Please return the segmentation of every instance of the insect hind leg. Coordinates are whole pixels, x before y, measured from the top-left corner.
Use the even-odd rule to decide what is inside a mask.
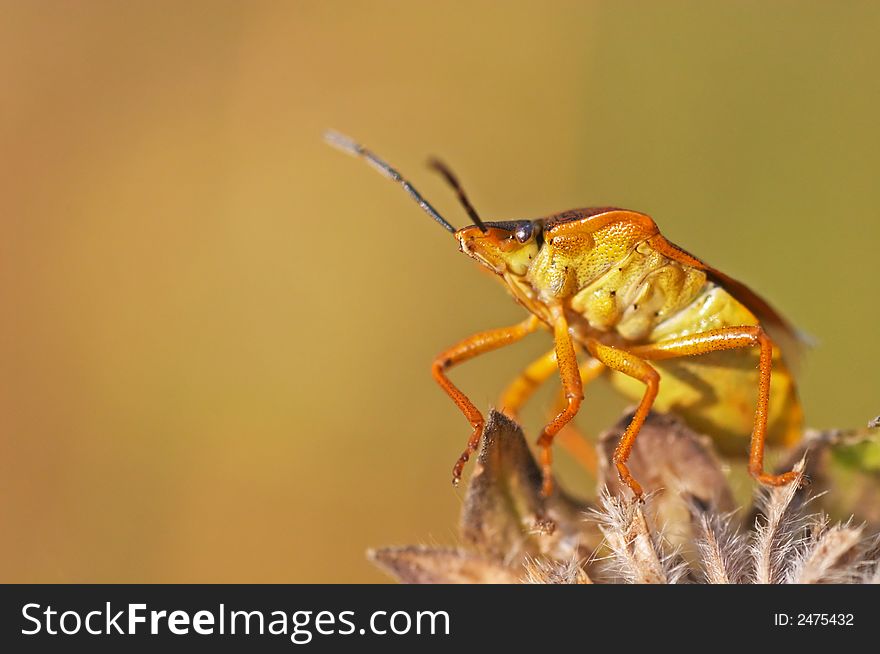
[[[700,355],[718,351],[754,347],[759,347],[759,379],[758,398],[749,450],[749,474],[763,484],[774,486],[782,486],[794,481],[798,476],[797,472],[791,471],[776,475],[764,471],[764,456],[769,408],[770,385],[773,350],[773,344],[762,328],[756,324],[736,327],[725,327],[676,339],[631,348],[631,353],[648,360],[660,360],[679,357]]]

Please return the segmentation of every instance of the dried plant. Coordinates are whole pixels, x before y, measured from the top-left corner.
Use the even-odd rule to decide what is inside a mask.
[[[650,528],[639,502],[612,495],[604,488],[600,500],[600,509],[592,511],[599,525],[611,554],[608,558],[610,564],[605,566],[605,577],[619,578],[629,583],[664,584],[678,583],[684,575],[687,567],[675,551],[670,552],[660,531]]]
[[[877,437],[870,431],[812,432],[780,465],[800,472],[798,483],[778,488],[758,490],[751,505],[738,507],[724,470],[709,439],[694,432],[672,416],[652,414],[643,428],[629,463],[632,471],[651,492],[640,502],[617,479],[610,457],[630,415],[599,439],[599,490],[593,503],[577,501],[558,487],[548,499],[540,496],[541,475],[519,426],[501,413],[492,412],[485,428],[480,453],[467,492],[459,526],[460,546],[446,548],[414,546],[377,549],[368,554],[373,562],[402,583],[650,583],[657,584],[686,583],[880,583],[880,538],[866,536],[877,527],[874,499],[880,497],[880,478],[869,455],[852,482],[838,491],[833,481],[842,473],[834,465],[852,464],[853,455],[880,451]],[[838,523],[828,514],[840,514],[846,498],[854,502],[854,510]]]
[[[695,506],[694,513],[698,531],[695,542],[699,552],[699,559],[702,563],[702,580],[710,584],[736,584],[745,582],[747,578],[748,561],[745,554],[748,550],[747,539],[732,526],[732,514],[699,511]]]

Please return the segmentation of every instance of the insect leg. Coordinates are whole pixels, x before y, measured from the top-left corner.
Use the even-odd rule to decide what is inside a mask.
[[[595,447],[589,439],[583,435],[573,422],[568,422],[555,437],[565,450],[587,470],[595,476],[598,470],[598,464]],[[581,364],[579,368],[582,386],[586,385],[600,376],[606,369],[603,363],[591,357]],[[551,413],[553,415],[564,409],[567,403],[564,388],[558,395]]]
[[[550,351],[529,365],[507,388],[502,395],[499,405],[504,413],[516,421],[520,410],[530,398],[536,389],[557,371],[556,354],[555,349]],[[560,431],[555,438],[582,466],[594,474],[597,469],[597,462],[594,446],[569,422]],[[579,366],[582,387],[600,375],[606,369],[601,363],[591,357]],[[562,412],[568,404],[564,388],[558,395],[558,399],[551,409],[551,418]]]
[[[502,395],[499,404],[503,412],[514,420],[518,419],[518,415],[521,408],[531,397],[536,389],[557,371],[556,354],[555,349],[548,352],[533,362],[509,384]]]
[[[473,430],[466,447],[453,468],[453,484],[458,484],[464,465],[478,446],[484,424],[483,416],[470,400],[447,377],[446,372],[452,367],[479,355],[511,344],[536,330],[541,323],[537,317],[531,316],[524,321],[513,326],[482,332],[465,339],[439,354],[432,363],[432,376],[459,408],[471,424]]]
[[[553,486],[552,475],[552,444],[555,436],[577,413],[583,398],[581,378],[574,346],[568,328],[568,323],[561,305],[555,305],[550,308],[552,312],[556,359],[566,398],[566,406],[553,420],[544,427],[536,443],[541,448],[540,461],[543,476],[542,493],[545,497],[551,495]]]
[[[773,343],[760,326],[742,326],[721,328],[676,339],[630,348],[632,353],[649,360],[655,360],[698,355],[717,351],[753,347],[759,347],[759,389],[749,453],[749,471],[752,477],[765,484],[779,486],[789,483],[797,477],[797,473],[791,471],[778,475],[771,474],[764,472],[764,459],[765,439],[767,427]]]
[[[660,377],[656,370],[639,357],[624,350],[602,344],[591,338],[587,343],[588,351],[596,358],[609,368],[641,381],[647,386],[645,392],[613,455],[613,459],[621,481],[627,484],[637,497],[641,497],[642,491],[640,484],[633,478],[626,464],[637,436],[649,412],[658,393]]]

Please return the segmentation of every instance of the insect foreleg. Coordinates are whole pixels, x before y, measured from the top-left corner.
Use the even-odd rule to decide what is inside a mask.
[[[613,459],[621,481],[627,484],[638,498],[642,495],[641,485],[632,477],[626,464],[632,450],[636,438],[657,396],[660,377],[656,370],[639,357],[627,351],[602,344],[591,338],[587,343],[588,352],[608,367],[645,383],[646,389],[629,425],[621,438],[613,455]]]
[[[765,484],[776,486],[784,485],[792,481],[798,476],[792,471],[777,475],[764,472],[764,454],[767,425],[773,349],[772,342],[760,326],[742,326],[722,328],[671,340],[631,348],[631,352],[645,359],[656,360],[696,355],[725,350],[754,347],[758,347],[760,352],[759,363],[759,390],[749,453],[749,471],[752,477]]]
[[[466,395],[449,380],[446,373],[451,367],[487,352],[500,348],[513,343],[536,330],[540,324],[539,318],[532,316],[517,325],[479,333],[467,338],[439,354],[432,363],[432,376],[460,409],[471,424],[473,430],[466,447],[453,468],[453,484],[457,484],[460,480],[463,468],[470,456],[477,449],[484,425],[483,416]]]
[[[542,430],[537,442],[541,450],[541,465],[543,478],[542,493],[545,497],[552,493],[552,445],[554,437],[577,413],[583,398],[581,378],[574,346],[568,328],[568,323],[561,305],[551,307],[555,345],[556,359],[567,403],[565,408]]]
[[[538,387],[557,372],[556,353],[555,348],[530,364],[507,388],[502,395],[499,404],[505,414],[516,421],[522,407],[531,397]],[[569,422],[554,437],[570,454],[576,460],[594,475],[597,469],[597,460],[594,446]],[[579,368],[582,386],[595,379],[605,370],[605,366],[591,356],[587,361],[582,363]],[[553,418],[569,405],[564,387],[553,406],[549,417]]]
[[[556,436],[556,440],[579,463],[595,477],[598,470],[598,462],[594,444],[582,434],[573,421],[565,425]],[[579,369],[582,386],[586,385],[600,376],[607,369],[600,361],[590,356],[586,361],[580,364]],[[567,400],[564,387],[557,395],[557,399],[551,411],[551,416],[564,409],[567,404]]]

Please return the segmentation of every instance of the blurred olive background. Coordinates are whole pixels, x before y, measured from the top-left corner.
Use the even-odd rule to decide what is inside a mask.
[[[486,219],[530,218],[577,206],[613,204],[651,213],[669,238],[757,288],[818,341],[803,369],[802,390],[809,425],[860,426],[880,411],[877,264],[880,152],[880,4],[848,2],[84,2],[16,2],[0,8],[0,417],[0,578],[7,582],[371,582],[385,579],[364,560],[366,547],[398,543],[453,543],[461,492],[449,486],[450,468],[470,431],[464,419],[429,378],[432,355],[468,333],[519,321],[522,310],[398,189],[364,165],[322,145],[320,132],[330,126],[356,136],[399,167],[454,225],[466,220],[452,193],[423,166],[429,153],[451,163]],[[462,367],[453,377],[486,408],[517,369],[551,345],[545,334]],[[611,424],[624,402],[599,385],[589,391],[579,424],[593,434]],[[533,435],[550,399],[545,392],[525,420]],[[584,477],[561,455],[560,472],[576,488]]]

